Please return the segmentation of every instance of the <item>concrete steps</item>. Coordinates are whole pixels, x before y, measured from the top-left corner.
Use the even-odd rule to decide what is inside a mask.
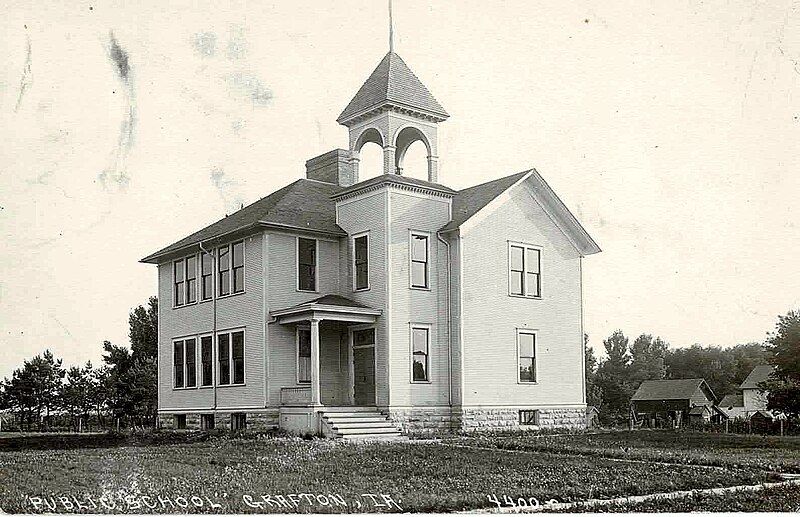
[[[345,408],[332,408],[322,411],[323,423],[335,437],[350,440],[393,440],[408,439],[401,435],[399,429],[384,415],[373,408],[349,407]]]

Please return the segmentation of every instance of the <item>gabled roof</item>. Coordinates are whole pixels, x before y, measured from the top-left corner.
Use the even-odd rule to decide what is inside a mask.
[[[742,409],[744,405],[743,400],[743,395],[740,393],[736,394],[729,394],[725,395],[718,405],[723,409],[741,407]]]
[[[392,103],[419,110],[439,120],[444,120],[450,116],[406,64],[395,52],[388,52],[337,119],[337,122],[344,124],[355,115]]]
[[[314,305],[332,305],[345,307],[370,308],[368,306],[361,304],[343,296],[333,294],[329,294],[300,304],[294,307]]]
[[[774,367],[770,365],[758,365],[753,369],[745,380],[740,386],[740,389],[758,389],[758,384],[766,380],[774,370]]]
[[[451,231],[460,227],[475,216],[503,193],[513,187],[524,182],[529,182],[534,192],[537,201],[575,247],[583,255],[588,255],[600,252],[601,249],[566,206],[534,168],[520,173],[505,177],[459,191],[453,199],[453,211],[452,220],[440,230]]]
[[[701,415],[706,412],[711,412],[711,410],[708,406],[702,405],[692,407],[689,411],[689,415]]]
[[[693,379],[646,380],[642,382],[631,400],[682,400],[691,398],[701,386],[705,385],[705,389],[711,394],[711,400],[713,401],[713,393],[702,378],[697,378]]]
[[[142,259],[146,263],[157,263],[162,257],[205,241],[239,231],[243,231],[261,226],[270,226],[313,231],[341,235],[347,235],[336,223],[335,206],[331,201],[331,196],[344,189],[338,185],[305,179],[300,179],[216,222]]]

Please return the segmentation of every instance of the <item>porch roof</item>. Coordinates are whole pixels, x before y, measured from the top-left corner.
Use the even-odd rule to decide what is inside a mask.
[[[383,311],[359,303],[339,295],[329,294],[324,296],[283,309],[271,311],[270,316],[279,323],[284,324],[294,323],[313,319],[318,320],[331,320],[355,323],[373,323]]]

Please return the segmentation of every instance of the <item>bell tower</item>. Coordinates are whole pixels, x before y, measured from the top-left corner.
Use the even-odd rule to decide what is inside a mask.
[[[383,150],[383,174],[402,174],[403,159],[408,148],[416,141],[421,140],[427,147],[428,181],[438,183],[438,124],[450,116],[402,59],[393,49],[393,33],[390,3],[390,49],[336,120],[349,129],[349,147],[354,176],[358,182],[359,151],[368,142],[377,143]]]

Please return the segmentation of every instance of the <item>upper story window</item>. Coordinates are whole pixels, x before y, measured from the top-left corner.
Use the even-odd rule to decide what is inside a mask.
[[[173,303],[175,307],[191,304],[197,302],[197,255],[190,256],[173,262]]]
[[[217,249],[218,273],[218,296],[225,296],[234,293],[239,293],[244,291],[244,241],[240,241],[227,245],[223,246]]]
[[[201,254],[201,300],[210,300],[213,295],[213,256],[210,254],[205,252]]]
[[[430,329],[428,326],[416,325],[411,325],[411,332],[412,364],[412,382],[427,382],[430,380],[429,373],[429,357],[430,335]]]
[[[369,289],[369,252],[368,233],[353,237],[353,254],[354,290],[364,290]]]
[[[181,306],[185,304],[185,261],[182,259],[173,262],[173,277],[174,281],[173,300],[175,306]]]
[[[410,284],[412,288],[421,288],[425,289],[429,288],[429,259],[430,251],[428,234],[419,232],[411,232],[410,237]]]
[[[536,346],[536,335],[533,331],[518,329],[517,334],[518,362],[518,381],[521,383],[532,383],[536,382],[536,356],[535,352]]]
[[[317,240],[297,237],[297,275],[298,279],[297,288],[301,291],[309,291],[313,292],[317,291]]]
[[[509,294],[513,296],[522,296],[536,298],[541,297],[541,281],[540,277],[541,255],[541,250],[537,247],[523,244],[509,243]]]

